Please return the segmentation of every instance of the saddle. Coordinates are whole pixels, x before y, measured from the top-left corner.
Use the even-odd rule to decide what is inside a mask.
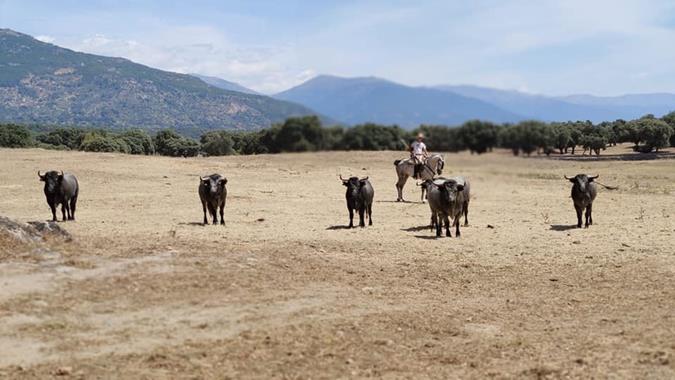
[[[428,160],[426,159],[421,160],[413,156],[413,160],[415,164],[414,167],[414,171],[413,178],[417,179],[421,179],[421,174],[423,170],[425,165],[427,165],[426,161]]]

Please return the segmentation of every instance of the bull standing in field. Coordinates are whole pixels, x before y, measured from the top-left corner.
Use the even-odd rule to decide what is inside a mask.
[[[218,223],[217,213],[219,210],[220,216],[220,224],[224,226],[224,208],[226,203],[227,191],[226,187],[227,179],[218,174],[214,174],[204,177],[200,177],[199,194],[203,209],[204,218],[203,221],[204,225],[208,225],[207,212],[207,208],[212,218],[214,225]]]
[[[424,183],[427,188],[428,200],[431,211],[431,224],[436,227],[436,236],[441,237],[443,223],[445,226],[446,236],[451,237],[450,226],[451,219],[456,229],[455,236],[460,237],[461,235],[459,223],[463,213],[465,217],[465,225],[468,224],[468,205],[470,197],[468,181],[461,177],[455,177],[450,179],[429,180]]]
[[[350,218],[349,229],[354,227],[353,223],[354,211],[358,211],[360,220],[359,225],[361,227],[365,227],[364,213],[369,218],[369,225],[372,225],[372,206],[374,195],[374,190],[367,177],[360,179],[357,177],[352,177],[348,179],[343,179],[340,175],[340,178],[346,188],[346,200]]]
[[[57,221],[56,212],[58,205],[61,205],[63,221],[70,220],[75,220],[75,213],[79,189],[79,185],[76,177],[72,174],[54,171],[49,171],[42,175],[38,170],[38,175],[41,181],[45,182],[44,188],[44,192],[47,202],[51,209],[53,218],[52,221]]]
[[[570,178],[565,176],[566,179],[573,183],[571,194],[576,212],[578,221],[577,225],[578,229],[582,227],[582,215],[585,209],[585,227],[587,228],[593,224],[592,217],[592,205],[597,193],[597,187],[595,181],[599,176],[589,176],[585,174],[580,174]]]

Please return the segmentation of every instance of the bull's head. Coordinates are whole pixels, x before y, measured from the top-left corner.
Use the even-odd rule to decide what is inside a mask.
[[[54,171],[49,171],[42,175],[38,170],[38,175],[41,181],[45,182],[45,191],[51,194],[55,193],[60,185],[63,179],[63,173],[61,170],[60,172]]]
[[[365,177],[360,179],[357,177],[351,177],[347,179],[344,179],[340,174],[340,177],[339,177],[343,184],[343,186],[347,187],[348,192],[352,193],[354,196],[358,196],[358,193],[360,189],[365,183],[368,179],[370,177]]]
[[[454,180],[446,180],[440,188],[443,195],[448,202],[456,202],[458,194],[464,190],[464,185],[458,183]]]
[[[200,177],[201,182],[202,180],[202,185],[209,193],[216,194],[220,192],[224,188],[227,183],[227,179],[223,177],[215,177],[207,176],[205,177]]]
[[[573,177],[569,177],[565,176],[565,180],[566,179],[573,183],[573,186],[577,188],[582,192],[585,192],[588,186],[588,184],[592,182],[599,177],[599,175],[593,176],[589,176],[585,174],[577,174],[577,175]]]

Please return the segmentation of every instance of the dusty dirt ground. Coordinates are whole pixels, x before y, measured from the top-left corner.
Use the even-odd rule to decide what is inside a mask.
[[[74,236],[73,242],[56,244],[55,254],[45,255],[7,246],[0,262],[0,378],[38,378],[65,376],[73,378],[557,378],[675,378],[675,160],[629,161],[570,161],[516,158],[503,151],[484,155],[446,154],[446,175],[465,174],[472,182],[473,200],[463,237],[434,239],[428,225],[429,213],[412,181],[405,188],[408,203],[396,203],[394,159],[406,156],[400,152],[351,152],[184,159],[37,150],[0,150],[0,214],[20,221],[45,220],[51,216],[35,171],[57,168],[77,174],[81,188],[76,221],[61,224]],[[348,230],[343,188],[337,174],[369,175],[376,191],[372,227]],[[602,183],[621,186],[616,192],[601,189],[594,205],[594,225],[588,229],[571,228],[576,220],[564,175],[580,173],[599,173]],[[229,179],[225,226],[204,226],[197,192],[198,176],[219,172]],[[627,147],[616,147],[605,154],[622,153]]]

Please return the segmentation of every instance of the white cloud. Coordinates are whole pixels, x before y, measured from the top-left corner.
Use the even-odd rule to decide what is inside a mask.
[[[36,39],[43,42],[48,43],[53,43],[55,40],[55,38],[51,36],[45,35],[39,35],[34,38]]]
[[[264,93],[276,92],[300,83],[319,72],[347,76],[374,75],[413,85],[448,83],[466,83],[555,94],[578,92],[609,94],[640,91],[675,91],[675,50],[669,49],[675,39],[675,31],[666,25],[668,15],[672,16],[675,6],[669,0],[546,0],[536,1],[522,0],[428,1],[396,3],[375,0],[367,2],[346,2],[283,22],[270,15],[230,15],[229,22],[209,25],[180,25],[157,16],[144,19],[144,26],[112,32],[67,38],[57,35],[59,42],[73,49],[98,54],[124,57],[153,67],[185,73],[194,72],[230,80]]]
[[[291,46],[273,46],[237,44],[229,40],[221,31],[210,27],[192,26],[168,28],[157,30],[138,39],[131,40],[98,34],[71,43],[66,46],[79,51],[102,55],[123,57],[148,66],[181,73],[196,73],[217,77],[236,82],[260,92],[267,93],[277,92],[300,83],[308,78],[306,67],[292,68],[287,62],[294,60]]]

